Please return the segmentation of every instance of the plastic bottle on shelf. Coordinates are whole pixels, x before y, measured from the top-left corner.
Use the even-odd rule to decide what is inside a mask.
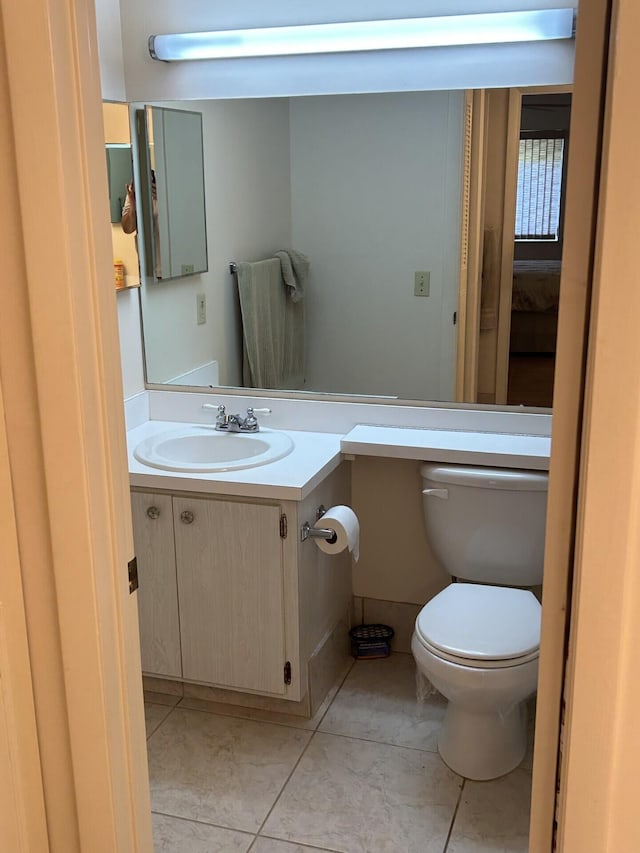
[[[125,286],[125,273],[124,264],[121,259],[114,259],[114,271],[115,285],[116,289],[123,289]]]

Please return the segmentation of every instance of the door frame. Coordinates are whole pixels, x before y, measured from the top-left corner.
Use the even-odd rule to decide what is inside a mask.
[[[540,87],[514,88],[509,89],[507,113],[507,129],[505,171],[505,186],[503,210],[498,313],[498,327],[496,351],[495,398],[496,405],[506,405],[508,388],[511,321],[511,313],[515,240],[515,222],[517,191],[517,180],[522,103],[523,95],[571,93],[574,86],[538,86]]]
[[[456,379],[455,401],[473,403],[477,401],[478,387],[478,372],[483,239],[485,168],[487,137],[486,106],[486,92],[482,90],[467,90],[465,95],[463,130],[460,257],[457,336]]]
[[[133,555],[120,359],[108,211],[107,181],[94,8],[90,0],[0,0],[0,97],[3,110],[2,147],[3,310],[0,314],[0,371],[11,495],[2,490],[3,507],[14,515],[37,737],[26,739],[39,748],[37,781],[32,756],[29,795],[37,799],[39,783],[46,815],[46,839],[29,849],[105,853],[153,850],[135,594],[129,595],[127,564]],[[8,666],[18,666],[18,649],[8,646]],[[20,602],[14,597],[8,618],[19,620]]]
[[[579,526],[579,494],[584,434],[583,420],[589,385],[586,370],[589,339],[595,318],[591,304],[592,285],[598,274],[594,269],[594,249],[598,224],[598,204],[609,44],[609,0],[581,0],[577,34],[566,203],[554,391],[552,441],[546,531],[540,655],[535,734],[529,853],[547,853],[554,848],[556,821],[558,830],[558,850],[600,853],[609,847],[565,844],[562,835],[564,821],[579,823],[594,810],[594,802],[587,799],[571,801],[571,815],[555,797],[560,779],[566,777],[566,753],[561,749],[571,726],[564,716],[564,693],[571,690],[572,675],[567,673],[567,632],[583,618],[580,602],[571,594],[577,555],[584,532]],[[583,657],[576,668],[590,681],[591,660]],[[601,813],[597,819],[606,822],[607,816]],[[588,761],[589,747],[582,743]]]
[[[70,852],[152,851],[142,709],[134,597],[128,597],[123,571],[132,552],[115,300],[112,281],[94,11],[88,0],[0,0],[5,47],[0,82],[10,94],[13,146],[14,180],[2,190],[14,200],[11,214],[2,206],[7,309],[0,316],[0,369],[34,702],[50,846]],[[586,391],[585,450],[579,506],[576,488],[583,421],[585,332],[588,327],[594,217],[581,215],[572,226],[568,215],[565,238],[572,246],[563,267],[556,400],[550,482],[541,655],[541,693],[556,696],[555,714],[539,709],[534,770],[531,851],[549,853],[557,763],[547,759],[559,728],[563,670],[554,651],[564,643],[576,520],[576,585],[567,698],[567,748],[561,770],[560,849],[590,851],[637,849],[628,839],[637,837],[633,780],[638,740],[633,714],[638,705],[638,683],[631,678],[638,638],[636,611],[638,543],[631,509],[640,505],[640,472],[628,463],[640,432],[640,403],[635,389],[629,406],[629,384],[614,380],[618,357],[638,357],[639,335],[626,321],[620,329],[620,299],[636,305],[639,291],[631,277],[620,291],[621,276],[636,264],[633,241],[621,242],[620,236],[640,227],[640,211],[628,205],[628,177],[615,163],[637,136],[635,105],[640,56],[634,43],[640,24],[636,0],[614,0],[614,56],[617,76],[609,82],[607,139],[592,322],[593,340]],[[573,110],[588,131],[579,144],[590,171],[569,179],[568,206],[591,205],[598,185],[600,101],[592,93],[600,90],[608,40],[609,2],[584,0],[580,6]],[[612,517],[623,535],[615,541],[616,584],[601,582]],[[614,412],[627,414],[617,419],[614,455],[610,431]],[[610,689],[593,702],[595,684],[604,682]]]
[[[40,754],[33,696],[33,688],[26,621],[20,557],[5,421],[4,402],[0,383],[0,505],[2,509],[0,516],[0,666],[0,765],[5,771],[0,776],[0,849],[24,853],[47,848],[47,831]]]
[[[611,39],[608,48],[607,91],[599,187],[593,283],[579,484],[574,572],[572,586],[574,610],[568,641],[569,652],[565,693],[565,729],[558,809],[558,849],[586,853],[640,850],[640,825],[637,819],[637,769],[640,758],[640,736],[637,723],[640,686],[637,676],[637,656],[640,645],[640,573],[640,534],[637,517],[640,506],[640,386],[634,368],[640,360],[640,339],[637,326],[640,313],[640,278],[636,259],[640,226],[640,175],[636,166],[640,120],[637,110],[637,82],[640,77],[640,53],[636,45],[640,26],[640,8],[635,0],[613,0],[611,7]],[[590,58],[597,65],[598,53]]]

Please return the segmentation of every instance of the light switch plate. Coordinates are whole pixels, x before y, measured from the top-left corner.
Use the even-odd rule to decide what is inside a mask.
[[[197,313],[197,324],[202,324],[206,323],[206,297],[204,293],[196,295]]]
[[[428,297],[430,293],[430,271],[416,271],[414,278],[414,295]]]

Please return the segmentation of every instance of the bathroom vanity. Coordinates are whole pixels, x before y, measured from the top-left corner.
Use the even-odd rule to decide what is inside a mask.
[[[300,541],[303,524],[315,524],[320,507],[350,504],[355,471],[373,457],[405,464],[427,460],[544,470],[548,467],[550,417],[518,415],[518,426],[526,417],[527,434],[514,430],[510,415],[459,410],[405,409],[269,399],[235,399],[234,408],[269,402],[274,412],[255,439],[290,439],[292,450],[265,464],[228,471],[174,470],[152,467],[164,445],[189,456],[189,434],[196,440],[213,428],[214,414],[208,410],[212,395],[153,391],[128,407],[133,415],[128,437],[135,546],[140,584],[138,593],[143,670],[148,688],[182,695],[309,716],[316,710],[348,661],[347,632],[351,616],[354,577],[372,573],[380,560],[397,560],[397,555],[372,556],[371,549],[381,536],[380,502],[370,507],[363,538],[364,557],[354,570],[349,552],[325,555],[311,539]],[[392,525],[391,549],[405,522],[405,506],[385,505],[387,523]],[[406,485],[418,506],[421,494],[411,478]],[[405,558],[394,565],[394,584],[404,569]],[[135,457],[135,448],[145,448],[147,464]],[[228,435],[221,440],[242,442],[253,437]],[[361,423],[366,417],[379,421],[375,427]]]
[[[309,539],[301,541],[302,525],[315,523],[320,507],[349,503],[349,465],[341,461],[339,436],[292,433],[294,448],[286,458],[266,465],[232,472],[190,473],[155,470],[141,463],[130,453],[132,513],[140,589],[138,595],[143,675],[181,683],[186,694],[251,705],[253,697],[268,697],[299,706],[298,712],[311,714],[346,664],[348,652],[347,634],[351,604],[351,564],[348,552],[327,556]],[[134,449],[144,437],[176,425],[155,423],[130,432],[130,449]]]

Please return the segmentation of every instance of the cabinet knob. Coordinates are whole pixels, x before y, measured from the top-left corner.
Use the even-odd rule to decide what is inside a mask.
[[[191,510],[186,510],[181,512],[180,519],[185,524],[191,524],[194,520],[194,514]]]
[[[146,514],[148,518],[153,520],[157,519],[160,515],[160,511],[158,507],[154,506],[149,506],[146,511]]]

